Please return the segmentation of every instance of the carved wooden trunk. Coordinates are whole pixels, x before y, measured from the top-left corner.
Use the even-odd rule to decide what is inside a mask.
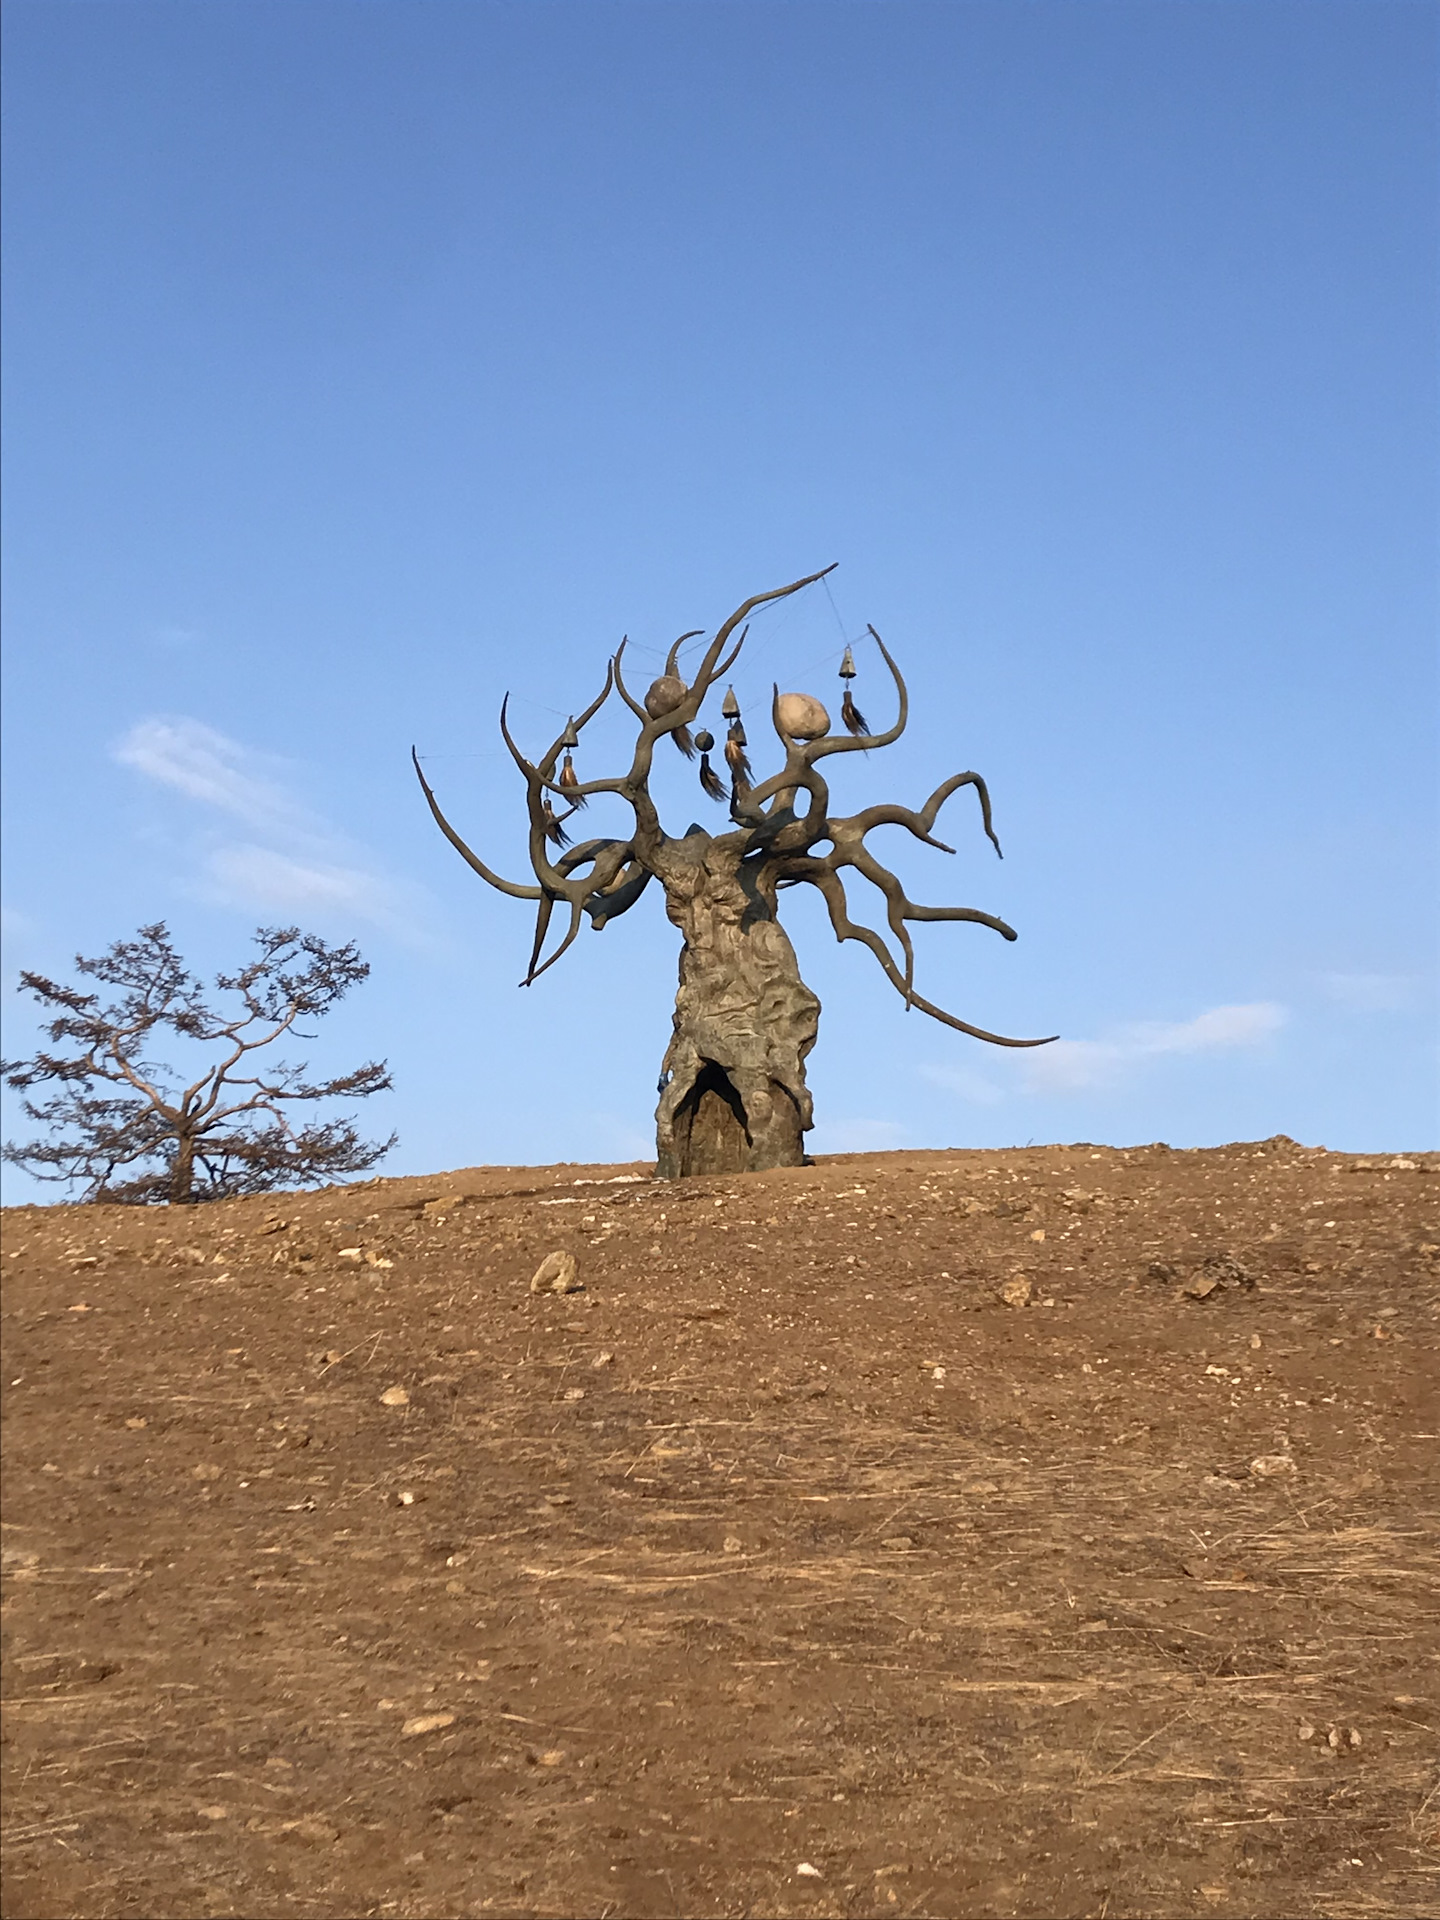
[[[804,1134],[813,1124],[812,1100],[805,1082],[804,1061],[816,1041],[820,1003],[800,977],[794,950],[776,915],[773,886],[732,847],[699,835],[667,845],[661,869],[669,917],[684,935],[672,1038],[664,1060],[662,1093],[657,1112],[657,1172],[662,1177],[733,1173],[804,1164]]]

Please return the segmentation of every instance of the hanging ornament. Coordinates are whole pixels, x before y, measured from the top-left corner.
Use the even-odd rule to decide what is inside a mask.
[[[678,675],[668,672],[652,683],[645,697],[644,706],[651,718],[659,719],[670,713],[684,701],[690,690]],[[694,743],[687,727],[681,726],[674,729],[671,736],[678,750],[688,759],[694,757]]]
[[[737,713],[728,728],[725,749],[725,758],[735,786],[748,786],[753,784],[753,775],[746,751],[747,742],[744,727]]]
[[[728,721],[739,721],[741,710],[732,685],[728,687],[722,706],[722,715]]]
[[[588,804],[587,796],[574,791],[580,784],[574,768],[571,754],[567,751],[562,765],[557,784],[566,791],[566,797],[573,809],[585,808]]]
[[[839,670],[839,675],[845,683],[841,712],[842,721],[853,736],[866,737],[871,731],[863,715],[855,705],[849,683],[856,677],[857,671],[851,647],[847,644]]]
[[[570,838],[561,821],[557,816],[548,797],[542,799],[542,812],[545,836],[559,847],[567,846]]]
[[[578,734],[572,717],[569,722],[561,743],[566,750],[564,759],[558,778],[558,786],[563,789],[572,810],[577,810],[588,805],[587,797],[574,791],[580,784],[574,768],[571,750],[579,745]]]
[[[726,798],[724,786],[712,769],[709,756],[715,745],[714,736],[707,730],[702,730],[695,737],[694,743],[701,755],[699,777],[702,790],[713,800],[719,802]]]

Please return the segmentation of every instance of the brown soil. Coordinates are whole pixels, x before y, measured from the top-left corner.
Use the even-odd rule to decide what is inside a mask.
[[[17,1209],[6,1216],[8,1920],[61,1916],[1299,1915],[1392,1916],[1440,1907],[1440,1785],[1436,1769],[1437,1161],[1359,1160],[1278,1141],[1202,1152],[1074,1148],[832,1157],[809,1169],[660,1185],[618,1168],[490,1169],[193,1210]],[[583,1292],[532,1297],[529,1277],[551,1249],[577,1255]]]

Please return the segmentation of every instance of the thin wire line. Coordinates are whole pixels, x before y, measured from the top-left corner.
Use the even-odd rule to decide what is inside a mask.
[[[846,628],[837,605],[827,574],[822,582],[833,613],[845,644],[851,644],[846,636]]]

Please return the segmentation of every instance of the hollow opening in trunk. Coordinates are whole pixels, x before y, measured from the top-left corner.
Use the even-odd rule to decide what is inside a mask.
[[[708,1060],[676,1113],[675,1130],[680,1175],[735,1173],[748,1167],[751,1143],[741,1099],[724,1070]]]

